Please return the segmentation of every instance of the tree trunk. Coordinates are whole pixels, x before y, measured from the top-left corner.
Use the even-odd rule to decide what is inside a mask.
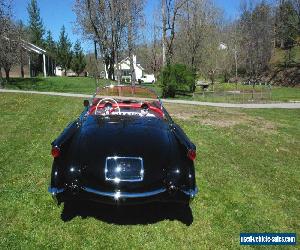
[[[104,60],[105,68],[106,73],[105,71],[107,79],[112,79],[110,77],[109,66],[110,64],[108,55],[107,57],[106,55]]]
[[[5,69],[6,81],[9,81],[10,77],[10,69],[5,68],[7,69]]]
[[[24,72],[23,57],[23,52],[21,47],[20,52],[20,74],[21,78],[24,78]]]
[[[4,87],[3,86],[3,78],[2,73],[2,69],[0,66],[0,88]]]
[[[24,67],[22,62],[20,66],[21,72],[21,78],[24,78]]]
[[[116,51],[116,63],[115,63],[117,67],[116,66],[117,74],[117,78],[118,84],[121,84],[121,72],[119,60],[119,53],[120,52]]]
[[[282,39],[281,38],[280,44],[280,48],[283,49],[285,48],[284,44],[284,40]]]
[[[162,23],[163,21],[162,26],[163,26],[162,29],[163,32],[162,37],[162,46],[163,46],[162,50],[163,62],[163,66],[167,65],[166,64],[166,21],[167,23],[166,16],[166,4],[165,0],[162,0]]]
[[[112,56],[107,60],[109,60],[108,73],[108,78],[111,80],[115,80],[114,75],[114,58],[113,60]]]

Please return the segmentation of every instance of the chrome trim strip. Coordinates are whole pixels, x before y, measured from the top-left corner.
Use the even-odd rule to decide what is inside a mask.
[[[132,193],[116,191],[117,192],[106,192],[100,191],[93,189],[85,187],[82,188],[82,189],[87,192],[88,192],[104,196],[111,197],[116,199],[121,198],[137,198],[148,197],[152,196],[165,192],[166,190],[167,189],[163,188],[151,191],[140,193]]]
[[[188,191],[181,190],[182,192],[189,196],[191,197],[189,198],[194,198],[198,192],[198,190],[197,186],[194,190],[192,189]]]
[[[92,193],[103,196],[115,198],[139,198],[148,197],[163,193],[167,191],[167,189],[165,188],[161,188],[156,190],[144,192],[142,193],[132,193],[116,191],[117,192],[108,192],[100,191],[93,189],[85,187],[82,187],[82,191],[83,190],[87,192]],[[60,193],[64,192],[65,190],[64,188],[58,189],[59,188],[54,188],[48,187],[48,192],[55,196]],[[199,191],[197,187],[193,190],[186,191],[184,190],[179,190],[181,191],[185,194],[189,196],[191,197],[189,198],[194,198],[198,192]]]
[[[65,191],[65,189],[63,188],[60,189],[56,188],[49,187],[48,190],[48,192],[52,194],[53,195],[58,195],[56,194],[61,193]]]

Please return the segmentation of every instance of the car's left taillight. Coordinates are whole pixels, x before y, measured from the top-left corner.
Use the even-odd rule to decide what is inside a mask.
[[[187,155],[190,160],[194,161],[196,157],[196,151],[192,149],[189,149],[187,153]]]
[[[52,146],[51,152],[51,156],[52,154],[53,158],[55,158],[59,157],[61,153],[59,147],[55,146],[53,148]]]

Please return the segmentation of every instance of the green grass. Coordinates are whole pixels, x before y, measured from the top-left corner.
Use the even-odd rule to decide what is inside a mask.
[[[175,99],[182,99],[199,101],[214,102],[246,103],[259,102],[277,102],[300,101],[300,88],[278,87],[273,87],[271,94],[269,88],[265,86],[256,86],[255,89],[254,99],[252,101],[252,86],[250,86],[239,84],[237,86],[233,83],[223,83],[221,84],[217,83],[214,87],[214,92],[211,92],[211,86],[208,92],[203,93],[200,87],[197,88],[194,96],[188,95],[177,95]],[[62,92],[77,93],[90,94],[94,93],[96,86],[94,78],[76,77],[49,77],[47,78],[13,78],[12,81],[6,84],[4,88],[13,89],[28,90],[45,91]],[[158,84],[144,84],[142,85],[152,89],[160,96],[162,92]],[[109,85],[109,81],[101,79],[99,83],[99,86]],[[229,91],[234,91],[236,88],[242,92],[239,94],[230,93]]]
[[[211,102],[237,103],[262,103],[281,102],[300,101],[300,88],[282,87],[274,87],[270,88],[266,86],[255,86],[254,92],[252,86],[239,84],[237,86],[233,83],[226,83],[224,84],[215,84],[215,88],[213,92],[211,88],[207,91],[203,92],[198,86],[194,95],[195,96],[178,96],[175,98],[198,101]],[[237,89],[241,93],[234,93],[229,91],[234,91]],[[253,96],[251,95],[253,90]]]
[[[87,77],[49,77],[45,78],[41,77],[35,78],[13,78],[10,82],[5,85],[5,88],[14,89],[26,90],[45,91],[61,92],[80,93],[91,94],[95,92],[96,86],[95,79]],[[109,84],[109,81],[101,80],[99,86]]]
[[[90,217],[84,218],[76,217],[68,222],[63,222],[60,218],[63,208],[55,205],[47,191],[51,171],[50,142],[58,136],[62,129],[82,111],[82,100],[74,98],[52,97],[24,94],[1,94],[0,95],[0,167],[1,171],[0,180],[0,249],[81,249],[197,249],[239,249],[239,232],[295,232],[300,235],[300,110],[252,110],[226,109],[173,105],[166,106],[175,119],[183,128],[197,146],[198,157],[195,162],[197,183],[200,191],[191,206],[194,222],[188,227],[179,221],[165,220],[146,225],[117,225]]]
[[[96,83],[94,78],[84,77],[49,77],[45,78],[41,77],[35,78],[12,78],[10,82],[5,84],[5,88],[10,89],[28,90],[43,91],[47,91],[72,93],[76,93],[91,94],[95,92],[96,87]],[[157,85],[151,84],[144,84],[142,85],[155,90],[159,95],[160,89]],[[109,80],[100,79],[97,86],[104,86],[110,84]]]

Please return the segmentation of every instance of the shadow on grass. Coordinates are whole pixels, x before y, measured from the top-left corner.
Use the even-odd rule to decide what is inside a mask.
[[[84,219],[90,217],[109,223],[121,225],[136,225],[140,224],[144,225],[149,224],[153,224],[165,220],[177,220],[183,223],[188,226],[192,224],[193,218],[192,211],[188,205],[172,203],[151,203],[140,205],[119,206],[115,206],[97,203],[89,201],[79,201],[73,202],[66,202],[61,215],[61,219],[65,222],[71,221],[74,218],[78,216],[82,217]]]

